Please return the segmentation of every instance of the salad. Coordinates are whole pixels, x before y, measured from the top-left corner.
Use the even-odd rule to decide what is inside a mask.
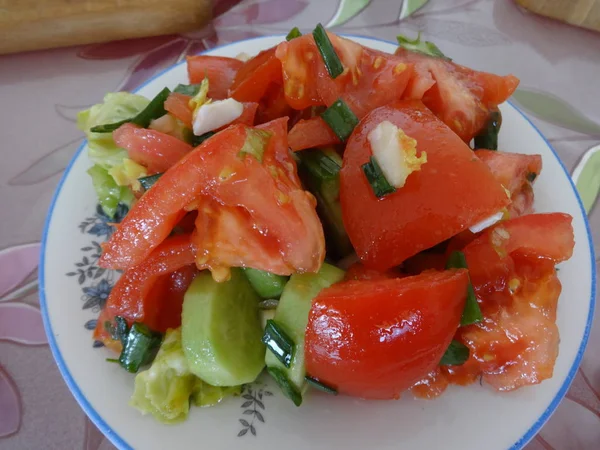
[[[104,102],[80,113],[78,123],[87,136],[92,167],[88,169],[100,204],[107,216],[123,218],[102,248],[100,267],[122,271],[101,313],[93,336],[116,354],[107,360],[136,375],[130,405],[166,424],[186,419],[191,405],[212,406],[256,380],[265,370],[297,407],[305,401],[311,389],[369,399],[397,399],[407,390],[416,397],[434,399],[451,384],[466,385],[479,381],[498,391],[510,391],[550,379],[558,352],[557,304],[561,289],[555,266],[571,257],[575,242],[569,214],[535,214],[533,185],[542,168],[542,156],[512,153],[502,147],[500,105],[515,91],[519,79],[476,71],[455,63],[431,42],[399,36],[395,54],[377,51],[327,32],[319,25],[308,35],[293,29],[283,42],[248,59],[198,55],[187,59],[189,84],[164,89],[152,99],[124,92],[106,94]]]

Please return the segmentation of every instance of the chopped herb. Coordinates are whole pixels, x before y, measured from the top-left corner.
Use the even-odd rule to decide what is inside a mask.
[[[295,352],[295,345],[293,340],[274,320],[270,319],[267,321],[262,341],[267,347],[287,369],[289,368]]]
[[[146,191],[152,187],[158,180],[163,174],[164,173],[159,173],[153,175],[140,178],[138,180],[145,191]]]
[[[469,280],[467,291],[467,297],[461,320],[461,326],[464,326],[480,322],[483,318],[471,281]],[[468,269],[468,267],[464,253],[460,251],[453,251],[449,257],[446,264],[446,269],[457,268],[461,268]]]
[[[246,154],[253,155],[258,161],[262,163],[264,152],[272,135],[269,131],[256,129],[257,128],[246,128],[246,139],[242,148],[239,153],[240,157]]]
[[[89,130],[92,132],[103,133],[111,132],[117,129],[122,125],[126,123],[132,123],[144,128],[148,127],[151,121],[160,117],[167,113],[164,107],[164,103],[171,92],[168,88],[164,88],[158,95],[154,97],[146,107],[134,117],[110,124],[106,124],[93,127]]]
[[[308,383],[317,389],[332,395],[338,395],[338,394],[337,390],[322,383],[316,379],[306,375],[305,379]]]
[[[298,37],[302,36],[302,34],[298,28],[299,27],[295,27],[290,30],[291,31],[287,34],[286,39],[288,41],[289,41]]]
[[[469,356],[469,348],[460,342],[455,340],[452,340],[441,360],[439,365],[462,365],[468,360]]]
[[[344,69],[343,65],[332,44],[323,26],[319,23],[312,33],[318,49],[321,55],[326,68],[332,78],[336,78],[343,73]]]
[[[438,58],[442,58],[446,60],[451,61],[451,59],[444,55],[442,51],[433,43],[428,41],[421,41],[421,32],[419,32],[416,39],[412,40],[403,35],[398,35],[397,39],[399,46],[409,51],[420,53],[433,57]]]
[[[216,134],[217,133],[213,131],[209,131],[199,136],[195,136],[195,134],[192,138],[191,145],[195,147],[199,146],[201,144],[208,139]]]
[[[176,88],[175,88],[173,92],[193,97],[197,95],[201,87],[201,84],[189,84],[191,85],[178,84]]]
[[[490,111],[490,114],[485,126],[474,138],[474,149],[480,149],[497,150],[498,146],[498,138],[502,122],[502,116],[499,110]]]
[[[119,362],[122,367],[129,372],[136,373],[140,367],[151,362],[155,355],[162,341],[162,335],[151,330],[144,324],[135,322],[131,327],[119,358]]]
[[[327,152],[317,149],[309,149],[298,152],[302,166],[306,168],[307,172],[313,177],[321,182],[335,179],[338,176],[341,169],[341,158],[334,152]]]
[[[115,358],[105,358],[106,362],[114,363],[118,363],[120,362],[119,359]]]
[[[321,113],[321,116],[327,124],[342,141],[345,141],[352,133],[355,127],[358,125],[359,121],[357,117],[342,99],[337,99],[331,106]]]
[[[529,172],[526,177],[529,182],[532,183],[534,182],[537,177],[537,174],[534,172]]]
[[[371,155],[370,161],[362,165],[362,169],[376,197],[381,198],[396,191],[395,187],[390,184],[381,170],[375,158]]]
[[[284,370],[280,368],[274,367],[267,367],[268,372],[275,380],[281,389],[285,396],[291,399],[296,406],[300,406],[302,402],[302,396],[300,392],[293,383],[292,384]]]

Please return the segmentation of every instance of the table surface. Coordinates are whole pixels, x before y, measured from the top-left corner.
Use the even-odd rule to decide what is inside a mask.
[[[5,449],[113,449],[112,445],[96,430],[70,394],[55,365],[46,341],[39,310],[36,281],[40,236],[51,196],[65,167],[83,140],[75,125],[76,112],[100,101],[106,91],[131,90],[148,78],[185,57],[211,47],[246,38],[289,31],[294,26],[310,30],[318,20],[339,32],[377,37],[392,42],[398,33],[413,35],[420,31],[458,62],[474,68],[502,74],[513,73],[521,79],[517,103],[547,137],[571,173],[578,167],[592,175],[579,178],[578,187],[586,200],[597,255],[600,249],[600,207],[593,208],[599,190],[600,152],[594,153],[600,139],[600,80],[600,35],[529,14],[509,0],[318,0],[255,0],[245,1],[217,0],[215,20],[204,29],[191,33],[4,56],[0,58],[0,135],[2,139],[0,171],[0,205],[3,212],[0,224],[0,416],[0,448]],[[527,449],[593,449],[600,443],[600,324],[594,327],[583,363],[565,399],[537,437],[528,445]]]

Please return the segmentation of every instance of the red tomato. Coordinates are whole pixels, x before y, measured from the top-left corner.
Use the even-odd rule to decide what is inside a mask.
[[[405,260],[402,266],[403,270],[412,275],[416,275],[427,270],[444,270],[446,264],[447,258],[446,254],[432,251],[423,251]]]
[[[192,109],[189,105],[189,101],[190,101],[192,97],[178,93],[171,93],[167,98],[164,104],[165,110],[185,124],[187,127],[192,128],[193,113]]]
[[[252,156],[238,157],[250,128],[239,124],[231,126],[207,140],[164,174],[151,189],[147,191],[133,207],[105,245],[103,254],[99,263],[104,267],[126,269],[142,262],[171,232],[184,213],[184,209],[196,209],[204,197],[209,197],[221,205],[242,210],[250,219],[247,224],[262,235],[264,246],[277,246],[278,258],[271,267],[259,267],[265,270],[284,275],[296,272],[317,271],[324,259],[325,247],[322,227],[315,210],[316,203],[312,195],[302,189],[296,171],[295,163],[288,151],[287,138],[287,117],[257,127],[272,133],[261,162]],[[212,256],[210,248],[201,248],[198,262],[199,267],[222,267],[224,262]],[[198,209],[199,216],[203,215],[203,209]]]
[[[301,120],[292,127],[289,134],[289,144],[291,149],[295,151],[311,148],[325,147],[341,143],[341,141],[321,117],[316,117],[306,120]]]
[[[259,104],[254,102],[244,102],[243,104],[244,108],[242,114],[236,119],[231,123],[234,124],[239,123],[250,126],[254,125],[255,118]]]
[[[399,398],[400,394],[437,366],[458,327],[465,301],[468,281],[467,270],[460,270],[426,273],[413,277],[385,280],[343,282],[321,291],[313,301],[306,330],[305,351],[307,373],[326,385],[334,387],[341,393],[371,399],[386,399]]]
[[[328,33],[330,39],[345,69],[343,73],[333,80],[329,74],[312,35],[306,35],[278,45],[276,54],[282,64],[285,95],[289,105],[296,109],[300,109],[323,104],[329,106],[341,97],[359,118],[375,108],[400,99],[412,75],[412,64],[406,64],[398,57],[364,47],[350,40]]]
[[[407,93],[407,98],[422,99],[423,103],[429,108],[445,123],[465,141],[469,142],[486,124],[490,110],[494,109],[509,98],[518,86],[519,80],[512,75],[502,76],[476,71],[443,59],[430,57],[426,55],[399,48],[395,55],[405,62],[415,64],[414,74]]]
[[[354,280],[355,281],[371,281],[393,279],[405,277],[405,275],[397,271],[392,269],[385,271],[380,271],[373,269],[366,268],[361,262],[356,262],[349,267],[345,274],[344,279],[346,281]]]
[[[214,56],[199,55],[197,56],[187,56],[187,66],[190,83],[195,84],[200,84],[206,76],[209,81],[209,86],[208,97],[217,100],[228,98],[228,91],[238,71],[245,64],[237,59],[233,58]]]
[[[574,244],[571,217],[566,214],[554,213],[529,215],[506,221],[484,232],[464,249],[472,282],[484,316],[483,322],[459,330],[460,338],[470,349],[473,357],[478,363],[477,371],[483,374],[483,379],[498,390],[512,390],[525,385],[536,384],[552,376],[554,364],[558,351],[559,334],[555,322],[557,304],[561,289],[554,265],[571,257]]]
[[[239,101],[250,102],[259,102],[263,97],[272,83],[282,84],[281,64],[275,56],[275,47],[272,48],[263,51],[243,64],[243,65],[238,71],[229,91],[229,96]]]
[[[486,150],[477,150],[475,153],[490,169],[498,181],[510,192],[511,198],[511,203],[509,207],[509,213],[510,217],[515,217],[527,214],[533,212],[534,193],[533,193],[531,177],[535,178],[541,173],[542,165],[542,159],[540,155],[529,155]]]
[[[148,168],[150,172],[157,173],[164,172],[180,160],[193,149],[192,146],[172,136],[155,130],[140,128],[129,123],[126,123],[113,132],[113,138],[117,146],[127,149],[129,158],[138,163]]]
[[[169,304],[165,304],[165,300],[156,295],[152,295],[152,288],[160,277],[174,272],[194,263],[196,252],[189,234],[170,237],[159,246],[140,264],[124,272],[112,289],[98,320],[94,334],[94,338],[103,342],[112,349],[119,349],[119,343],[112,340],[105,327],[105,322],[113,322],[116,316],[123,316],[130,325],[134,322],[141,322],[156,330],[160,327],[162,314],[170,314],[163,308],[169,308]],[[181,307],[177,305],[172,306],[176,309]]]
[[[295,114],[291,107],[287,104],[281,82],[276,83],[271,83],[266,91],[264,96],[261,100],[257,113],[257,124],[264,123],[286,116],[291,117]]]
[[[340,182],[340,194],[344,223],[350,239],[358,255],[366,266],[384,270],[397,265],[406,259],[455,235],[461,231],[501,210],[508,204],[509,200],[503,188],[494,178],[488,168],[475,157],[469,147],[418,101],[406,101],[376,109],[364,118],[355,129],[348,142],[344,156]],[[405,186],[380,199],[376,198],[362,170],[362,165],[368,162],[372,154],[367,134],[386,119],[417,140],[417,152],[427,152],[427,161],[420,170],[411,174],[408,178]]]

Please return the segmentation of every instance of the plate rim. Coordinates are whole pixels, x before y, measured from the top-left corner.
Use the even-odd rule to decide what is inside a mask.
[[[65,183],[75,163],[80,157],[88,141],[84,139],[65,169],[54,191],[47,213],[42,234],[40,257],[38,268],[39,292],[39,300],[43,323],[49,346],[60,373],[71,393],[86,415],[110,442],[120,450],[134,450],[131,446],[106,423],[102,417],[91,405],[68,369],[58,347],[50,321],[45,290],[45,264],[46,248],[49,229],[56,204]],[[520,450],[537,434],[549,419],[565,396],[574,378],[581,363],[588,342],[594,315],[596,300],[596,265],[594,244],[588,217],[578,192],[571,176],[558,154],[550,143],[532,121],[517,107],[510,100],[506,102],[519,113],[538,134],[549,148],[567,177],[577,200],[584,222],[590,251],[591,281],[590,304],[584,332],[580,345],[572,365],[563,383],[548,406],[537,420],[533,424],[508,450]],[[276,37],[284,39],[285,34],[270,34],[245,39],[220,45],[198,53],[200,55],[231,46],[252,41]],[[153,76],[130,92],[135,93],[173,69],[187,63],[184,59]],[[350,34],[340,33],[341,37],[360,38],[395,45],[395,43],[384,39],[357,34]]]

